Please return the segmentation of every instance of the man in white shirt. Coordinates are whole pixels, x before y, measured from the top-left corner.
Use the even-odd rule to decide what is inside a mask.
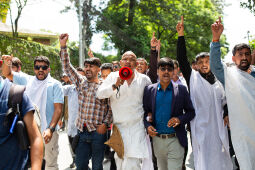
[[[106,98],[110,98],[112,111],[113,115],[113,122],[118,128],[121,134],[123,140],[124,146],[124,158],[115,157],[118,170],[141,170],[141,164],[144,159],[149,158],[149,154],[148,147],[146,140],[146,133],[143,122],[143,117],[144,113],[143,106],[143,95],[145,86],[151,84],[150,78],[146,76],[135,71],[136,66],[136,62],[137,56],[132,52],[127,50],[122,56],[120,63],[121,67],[129,67],[133,72],[131,78],[125,81],[119,78],[119,72],[113,72],[110,74],[99,88],[97,92],[97,97],[100,99]]]

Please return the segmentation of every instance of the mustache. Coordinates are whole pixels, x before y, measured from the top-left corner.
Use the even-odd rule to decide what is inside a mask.
[[[247,62],[248,64],[248,60],[247,59],[243,59],[239,62],[243,63],[241,62]]]

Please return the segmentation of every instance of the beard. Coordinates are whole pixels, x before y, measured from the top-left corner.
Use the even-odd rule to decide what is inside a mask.
[[[249,64],[248,60],[241,60],[239,65],[237,66],[240,70],[245,71],[247,71],[249,69],[250,65],[250,62]],[[247,62],[247,65],[242,65],[242,63],[243,61]]]
[[[44,74],[43,72],[43,78],[39,78],[39,74],[40,73],[36,74],[36,78],[39,80],[45,80],[47,78],[48,74]]]

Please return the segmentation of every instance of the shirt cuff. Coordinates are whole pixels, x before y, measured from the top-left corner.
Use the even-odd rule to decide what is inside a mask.
[[[211,42],[211,47],[216,47],[220,46],[220,42]]]

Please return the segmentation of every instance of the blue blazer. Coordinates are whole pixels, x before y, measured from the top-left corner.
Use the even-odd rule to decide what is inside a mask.
[[[179,118],[180,122],[180,124],[174,128],[176,132],[176,135],[180,143],[183,147],[187,147],[187,133],[185,129],[185,124],[192,120],[195,116],[195,111],[192,104],[189,93],[188,92],[185,86],[171,83],[171,84],[173,88],[172,94],[173,93],[171,112],[171,117],[175,117]],[[150,126],[156,127],[155,126],[154,122],[155,118],[156,100],[157,90],[159,82],[145,87],[144,91],[143,102],[144,112],[145,110],[144,117],[144,124],[146,129]],[[152,114],[152,123],[147,121],[147,117],[149,112],[153,113]]]

